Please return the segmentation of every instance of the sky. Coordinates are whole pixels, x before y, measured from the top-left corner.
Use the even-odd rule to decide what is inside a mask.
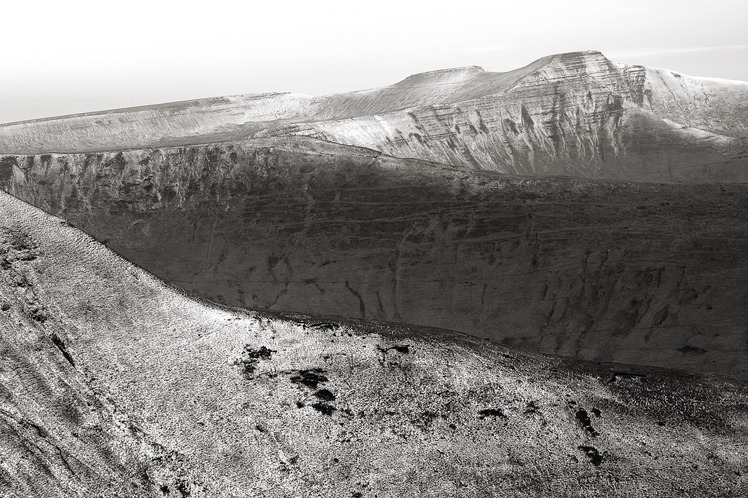
[[[600,50],[613,62],[642,64],[690,74],[748,81],[748,2],[744,0],[515,0],[511,2],[475,0],[412,2],[401,0],[236,1],[216,0],[198,2],[144,1],[111,2],[78,0],[52,1],[4,1],[0,77],[0,123],[82,112],[216,96],[268,92],[294,92],[319,95],[390,85],[416,72],[475,64],[493,72],[515,69],[549,54],[591,49]]]

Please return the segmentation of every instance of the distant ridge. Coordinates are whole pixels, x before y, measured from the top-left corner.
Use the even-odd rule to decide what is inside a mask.
[[[423,159],[470,169],[522,175],[563,175],[588,178],[615,178],[638,181],[748,181],[748,163],[743,151],[748,147],[748,83],[692,77],[665,70],[613,63],[597,50],[557,54],[541,58],[524,67],[506,72],[489,72],[477,66],[433,70],[412,75],[390,86],[318,97],[291,93],[271,93],[209,98],[88,113],[0,125],[0,154],[82,153],[157,148],[300,135],[342,144],[368,148],[397,157]]]

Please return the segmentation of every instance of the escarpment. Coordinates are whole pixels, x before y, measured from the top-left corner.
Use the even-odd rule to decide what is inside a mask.
[[[667,182],[748,182],[748,83],[687,76],[664,70],[614,64],[599,52],[589,51],[548,56],[519,69],[502,73],[488,72],[476,66],[420,73],[383,88],[318,97],[296,94],[265,94],[206,99],[0,125],[0,152],[20,154],[94,152],[141,148],[158,148],[213,142],[228,142],[244,138],[307,136],[337,143],[373,149],[389,155],[439,162],[465,168],[515,174]]]
[[[748,187],[741,185],[671,185],[556,178],[521,178],[386,156],[375,151],[296,137],[196,146],[83,154],[4,156],[3,188],[16,196],[64,218],[135,263],[178,286],[220,303],[251,308],[298,311],[433,326],[462,331],[532,350],[592,360],[652,365],[744,376],[748,368],[747,308],[748,240],[742,214],[748,205]]]
[[[514,71],[495,73],[471,66],[416,74],[387,87],[320,97],[291,94],[265,94],[208,99],[0,125],[0,186],[14,195],[70,221],[130,260],[178,286],[220,303],[251,308],[308,312],[449,328],[539,351],[601,361],[644,364],[745,376],[748,363],[745,211],[748,191],[748,84],[682,75],[664,70],[614,64],[597,51],[551,55]]]

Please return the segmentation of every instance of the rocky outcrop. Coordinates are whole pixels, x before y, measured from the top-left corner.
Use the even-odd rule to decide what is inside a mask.
[[[5,157],[14,166],[3,187],[15,195],[63,217],[134,262],[174,284],[221,303],[252,308],[300,311],[441,327],[467,332],[523,348],[592,360],[653,365],[745,376],[748,369],[745,293],[748,263],[742,216],[748,197],[748,189],[740,185],[664,185],[558,179],[520,179],[383,156],[374,151],[303,139],[278,139],[257,142],[92,154]]]

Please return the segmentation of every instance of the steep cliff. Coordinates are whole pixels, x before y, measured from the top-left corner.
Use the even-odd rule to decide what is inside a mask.
[[[452,332],[291,315],[290,319],[219,309],[188,299],[63,222],[0,192],[0,494],[17,498],[58,497],[172,497],[319,496],[339,498],[355,496],[479,496],[513,493],[552,496],[604,495],[629,497],[645,489],[648,495],[744,496],[748,487],[744,472],[748,386],[743,382],[677,376],[649,369],[623,370],[521,353]]]
[[[375,151],[298,138],[113,153],[4,157],[4,164],[12,164],[11,174],[1,178],[4,189],[33,204],[60,215],[132,261],[172,283],[219,302],[255,308],[301,311],[441,327],[467,332],[533,350],[593,360],[654,365],[743,376],[748,373],[747,252],[743,211],[748,207],[748,188],[741,185],[665,185],[559,179],[522,179],[385,156]]]

